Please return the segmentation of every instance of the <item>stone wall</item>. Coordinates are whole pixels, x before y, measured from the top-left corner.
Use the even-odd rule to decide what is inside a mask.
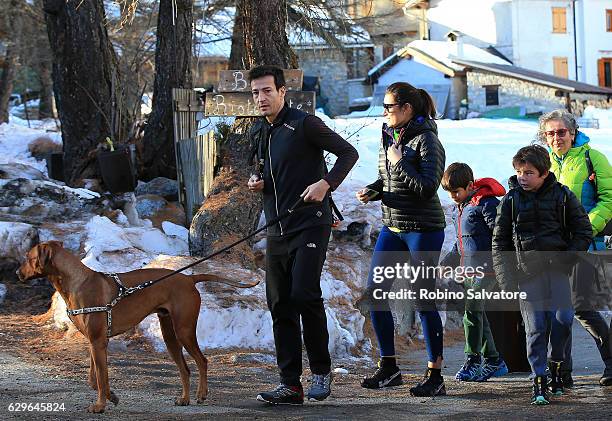
[[[469,111],[483,112],[496,109],[517,106],[524,106],[527,113],[531,113],[540,111],[545,112],[559,108],[566,108],[566,98],[557,96],[557,89],[534,83],[513,78],[474,70],[467,73],[467,85],[469,106]],[[589,105],[605,109],[612,108],[612,96],[593,94],[570,93],[571,111],[578,116],[582,116],[585,108]],[[485,85],[499,85],[499,106],[486,106],[485,97]]]
[[[348,107],[349,101],[347,85],[347,68],[344,55],[341,50],[328,48],[320,48],[316,49],[296,49],[294,50],[298,56],[299,62],[299,66],[304,72],[305,76],[318,76],[321,89],[321,94],[326,104],[317,103],[317,107],[323,106],[327,114],[334,116],[348,113]]]
[[[575,115],[582,116],[584,109],[588,106],[593,106],[598,108],[607,109],[612,108],[612,96],[588,94],[571,94],[571,107],[572,111]]]
[[[566,102],[565,97],[557,97],[555,94],[557,89],[518,79],[505,76],[482,72],[475,70],[467,72],[467,85],[468,107],[468,111],[484,112],[497,109],[517,106],[524,107],[527,113],[531,113],[540,111],[544,112],[559,108],[565,108]],[[499,85],[499,105],[491,106],[486,106],[485,85]]]

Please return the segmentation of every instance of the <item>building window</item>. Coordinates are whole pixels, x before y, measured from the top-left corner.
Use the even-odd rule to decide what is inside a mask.
[[[567,33],[566,18],[566,8],[560,7],[552,7],[553,25],[553,33]]]
[[[598,73],[599,85],[603,87],[607,87],[612,88],[612,58],[603,58],[598,60]]]
[[[374,50],[371,46],[366,48],[349,48],[345,50],[345,56],[347,68],[347,78],[349,79],[366,78],[368,71],[374,66]]]
[[[488,85],[484,86],[485,90],[486,102],[486,106],[492,106],[499,105],[499,85]]]
[[[567,57],[553,57],[553,74],[558,77],[566,78],[567,80],[568,76],[568,61]]]
[[[347,0],[345,4],[346,12],[350,18],[355,19],[367,17],[372,14],[372,0]]]
[[[612,9],[607,9],[606,12],[606,28],[607,32],[612,32]]]

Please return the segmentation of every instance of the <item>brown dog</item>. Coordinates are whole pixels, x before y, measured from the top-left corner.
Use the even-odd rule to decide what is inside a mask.
[[[110,389],[108,377],[107,356],[108,337],[123,333],[140,322],[148,315],[154,312],[158,313],[161,329],[168,351],[178,367],[182,384],[182,395],[175,400],[175,405],[188,405],[190,400],[189,381],[189,371],[183,356],[182,347],[186,349],[196,362],[200,374],[196,402],[201,403],[207,396],[207,360],[201,352],[197,342],[196,329],[201,300],[195,284],[204,281],[220,282],[243,288],[254,286],[258,283],[241,284],[212,275],[191,275],[177,274],[123,298],[113,307],[110,335],[107,335],[107,313],[103,311],[71,316],[77,329],[89,340],[91,362],[88,381],[92,388],[98,391],[97,401],[89,407],[88,411],[96,413],[104,411],[107,399],[117,405],[118,399]],[[104,306],[117,297],[119,289],[115,281],[109,276],[89,269],[76,257],[63,248],[61,242],[52,241],[35,246],[27,253],[26,260],[16,272],[22,281],[46,276],[61,295],[69,309]],[[141,269],[117,275],[125,287],[133,287],[150,280],[154,280],[171,272],[167,269]]]

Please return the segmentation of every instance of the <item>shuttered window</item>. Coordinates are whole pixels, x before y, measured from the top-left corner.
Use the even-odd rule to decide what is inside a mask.
[[[553,33],[567,33],[566,16],[566,8],[558,7],[552,7],[553,27]]]
[[[553,70],[553,74],[558,77],[567,78],[568,78],[568,61],[567,57],[553,57],[553,64],[554,66]]]

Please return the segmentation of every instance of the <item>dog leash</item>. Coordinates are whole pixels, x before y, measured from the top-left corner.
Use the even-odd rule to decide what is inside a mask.
[[[145,282],[133,287],[125,287],[116,273],[103,273],[115,281],[119,291],[117,297],[105,306],[87,307],[73,310],[69,309],[66,310],[69,317],[83,314],[87,314],[97,312],[107,312],[107,337],[111,337],[112,325],[112,308],[122,299],[138,291],[153,285],[156,283],[168,278],[205,261],[210,259],[215,256],[228,250],[245,241],[297,211],[305,209],[315,205],[306,205],[301,196],[289,209],[260,228],[250,233],[246,236],[219,250],[192,263],[163,276],[154,280]]]

